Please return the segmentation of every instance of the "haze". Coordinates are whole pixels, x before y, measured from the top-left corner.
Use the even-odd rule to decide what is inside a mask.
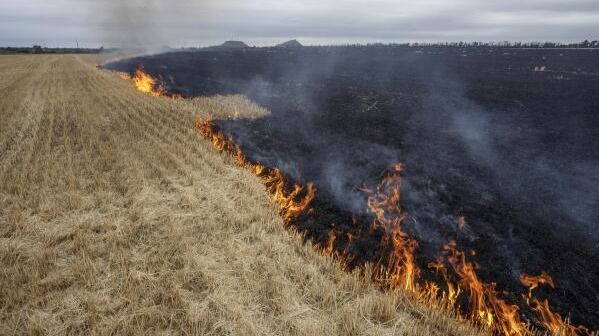
[[[305,44],[331,44],[363,42],[452,41],[559,41],[566,42],[596,39],[599,28],[599,2],[592,0],[559,1],[553,0],[509,1],[455,0],[451,1],[433,0],[319,0],[272,0],[166,1],[162,0],[128,1],[106,0],[32,0],[28,1],[3,1],[0,5],[0,46],[25,46],[38,44],[50,47],[79,45],[88,47],[145,46],[204,46],[218,43],[228,39],[244,40],[251,45],[267,45],[295,37]]]

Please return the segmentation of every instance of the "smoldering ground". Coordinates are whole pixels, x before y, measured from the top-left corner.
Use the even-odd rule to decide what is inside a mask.
[[[367,217],[366,196],[359,186],[376,184],[382,171],[391,163],[400,162],[406,167],[401,204],[408,215],[404,227],[421,243],[418,252],[424,262],[436,258],[442,245],[452,239],[457,239],[463,248],[476,250],[481,277],[515,293],[523,291],[518,278],[521,272],[535,274],[545,271],[554,276],[558,289],[547,293],[558,311],[590,327],[597,326],[599,314],[593,308],[599,293],[597,234],[598,204],[599,121],[592,111],[599,110],[599,101],[593,93],[598,89],[599,61],[586,52],[547,50],[523,50],[507,55],[500,49],[470,49],[354,48],[255,49],[174,54],[129,60],[112,66],[127,71],[142,63],[151,73],[166,79],[170,88],[190,96],[211,94],[242,93],[273,111],[269,117],[253,121],[224,121],[219,123],[251,159],[279,168],[299,182],[313,181],[318,189],[316,202],[322,202],[321,209],[337,208],[326,219],[351,221],[349,214]],[[466,217],[466,227],[461,231],[457,224],[459,215]],[[545,64],[550,71],[533,72],[538,64]]]

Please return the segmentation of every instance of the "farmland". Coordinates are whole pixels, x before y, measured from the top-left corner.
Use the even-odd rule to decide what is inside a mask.
[[[329,246],[350,261],[350,268],[385,259],[386,236],[391,229],[372,230],[372,206],[372,190],[390,165],[402,162],[401,206],[405,216],[400,236],[418,241],[415,257],[424,281],[440,276],[431,267],[456,244],[478,267],[476,280],[499,286],[498,297],[518,304],[525,320],[540,326],[534,305],[530,308],[525,301],[527,276],[550,273],[556,283],[539,289],[541,300],[547,298],[557,313],[596,330],[598,315],[596,308],[598,276],[597,235],[596,231],[599,170],[597,99],[599,68],[595,50],[431,47],[357,46],[349,47],[266,48],[176,53],[136,58],[106,65],[110,68],[130,72],[142,65],[171,91],[189,97],[219,94],[244,94],[273,112],[256,120],[219,121],[216,126],[237,143],[247,159],[278,168],[303,185],[312,181],[318,190],[312,204],[314,211],[299,219],[295,227],[323,246]],[[461,269],[447,260],[444,264],[460,273]],[[453,281],[466,281],[461,273]],[[476,320],[477,307],[469,309]]]
[[[440,313],[407,300],[401,293],[387,294],[355,275],[345,273],[330,257],[325,257],[286,229],[258,179],[249,172],[230,164],[229,158],[214,151],[192,126],[194,116],[218,118],[233,114],[233,108],[241,118],[254,118],[265,112],[239,97],[181,100],[143,95],[111,71],[95,69],[94,63],[103,61],[102,56],[50,55],[0,56],[0,266],[0,334],[189,334],[222,335],[328,334],[479,335],[475,330]]]

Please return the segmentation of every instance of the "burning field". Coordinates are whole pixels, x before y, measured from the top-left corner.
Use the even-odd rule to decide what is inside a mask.
[[[295,229],[322,253],[334,255],[346,271],[357,270],[385,289],[407,293],[415,300],[437,309],[448,310],[500,335],[528,335],[531,327],[561,335],[586,335],[597,329],[599,321],[599,236],[596,232],[599,176],[599,120],[593,111],[599,110],[599,59],[594,51],[558,50],[522,50],[506,52],[498,48],[423,48],[354,47],[285,49],[269,48],[167,54],[127,60],[106,66],[132,75],[137,88],[153,95],[188,97],[222,94],[243,94],[272,112],[256,120],[195,120],[195,127],[219,150],[230,154],[234,163],[257,174],[278,207],[286,225]]]
[[[308,212],[314,201],[308,203],[306,188],[293,193],[293,186],[283,172],[253,164],[254,172],[231,164],[230,158],[214,150],[212,144],[199,136],[194,124],[195,117],[206,119],[244,118],[251,121],[269,113],[242,95],[171,99],[140,92],[133,84],[154,78],[105,71],[93,65],[115,55],[18,55],[0,56],[0,252],[0,335],[130,335],[165,334],[212,335],[377,335],[398,333],[406,336],[484,335],[488,334],[426,305],[408,299],[401,293],[386,293],[358,273],[346,273],[332,257],[303,243],[302,239],[284,228]],[[277,202],[274,206],[264,191],[265,183]],[[157,79],[147,88],[157,92],[161,81]],[[235,147],[226,141],[216,141],[230,149]]]

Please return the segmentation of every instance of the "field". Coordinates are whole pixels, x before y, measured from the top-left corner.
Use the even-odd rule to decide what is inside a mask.
[[[366,262],[390,261],[398,249],[389,249],[389,232],[399,229],[410,248],[401,251],[413,256],[422,283],[432,280],[449,292],[453,282],[465,289],[459,299],[462,310],[474,319],[480,318],[477,296],[481,298],[479,281],[496,287],[485,294],[485,306],[494,307],[495,297],[518,306],[523,321],[550,330],[557,329],[547,314],[539,314],[539,307],[525,298],[531,285],[522,279],[548,274],[552,279],[551,285],[535,287],[535,294],[564,319],[596,331],[599,321],[596,301],[599,294],[599,235],[597,230],[599,193],[599,119],[596,112],[599,108],[599,60],[596,49],[519,49],[496,47],[455,47],[349,46],[343,47],[267,48],[172,53],[134,58],[107,64],[108,68],[132,73],[139,66],[163,82],[168,90],[189,97],[219,94],[243,94],[273,112],[263,118],[219,121],[216,126],[237,143],[248,159],[278,168],[300,184],[314,183],[317,191],[309,211],[293,225],[320,245],[343,255],[351,267],[359,268]],[[372,190],[395,163],[402,163],[401,212],[394,225],[373,224]],[[451,259],[451,242],[467,255],[461,265]],[[465,276],[463,265],[475,264],[476,276]],[[439,261],[450,273],[449,281],[439,270]],[[398,265],[411,264],[405,260]]]
[[[206,98],[187,101],[145,96],[110,71],[94,69],[98,56],[29,55],[0,57],[0,334],[100,334],[309,335],[322,334],[477,335],[481,333],[438,312],[413,304],[401,294],[385,294],[354,275],[344,273],[330,257],[325,257],[284,228],[276,209],[270,202],[258,178],[230,163],[230,158],[213,151],[192,126],[195,115],[217,117],[231,114],[231,105],[241,106],[240,117],[255,117],[264,111],[239,98],[232,97],[227,105]]]

